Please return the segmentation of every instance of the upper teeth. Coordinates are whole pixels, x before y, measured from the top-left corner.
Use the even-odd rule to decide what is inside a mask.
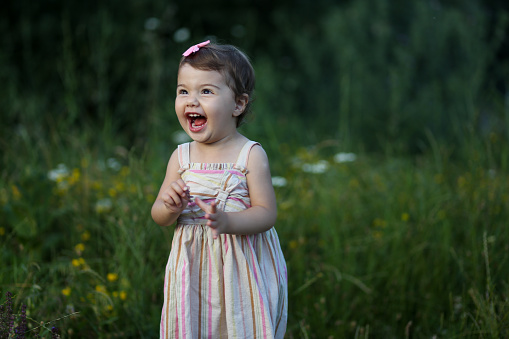
[[[188,114],[189,117],[194,118],[201,117],[201,115],[199,114],[193,113]]]

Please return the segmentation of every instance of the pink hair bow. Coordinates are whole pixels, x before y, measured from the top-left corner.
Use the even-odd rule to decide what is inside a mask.
[[[207,41],[194,45],[187,49],[183,54],[183,56],[187,57],[188,56],[199,51],[200,48],[210,43],[210,40],[207,40]]]

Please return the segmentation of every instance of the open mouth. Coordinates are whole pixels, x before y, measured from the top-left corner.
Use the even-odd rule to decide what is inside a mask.
[[[207,118],[197,113],[188,113],[186,115],[189,125],[190,130],[193,132],[197,132],[203,129],[205,126],[207,122]]]

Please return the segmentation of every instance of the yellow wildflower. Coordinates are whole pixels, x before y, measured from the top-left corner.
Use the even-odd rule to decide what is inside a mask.
[[[106,287],[103,285],[96,285],[95,290],[100,293],[104,293],[106,294],[107,292]]]
[[[125,190],[125,184],[122,182],[118,181],[115,183],[115,187],[116,191],[121,192]]]
[[[71,175],[69,179],[69,183],[72,185],[78,182],[80,178],[81,174],[79,169],[78,168],[74,168],[72,171]]]
[[[102,183],[98,181],[94,181],[92,184],[92,188],[97,191],[101,190],[102,188]]]
[[[0,236],[3,236],[5,233],[5,228],[4,227],[0,227]]]
[[[152,194],[150,194],[150,193],[146,195],[146,201],[150,203],[154,202],[154,201],[156,197]]]
[[[73,259],[72,262],[71,262],[74,267],[76,267],[80,266],[80,261],[77,259]]]
[[[80,243],[75,246],[75,251],[79,254],[85,250],[85,245],[82,243]]]
[[[54,190],[57,195],[62,197],[63,196],[67,193],[67,187],[59,187]]]
[[[12,185],[11,188],[13,196],[13,197],[15,200],[19,200],[21,196],[21,193],[16,185]]]
[[[112,295],[114,298],[118,298],[119,296],[119,292],[118,291],[114,291],[113,293],[112,291]]]
[[[108,191],[109,196],[113,198],[116,197],[117,193],[117,192],[114,188],[110,188]]]
[[[291,240],[289,243],[289,247],[292,249],[293,249],[297,248],[298,244],[299,243],[295,240]]]
[[[61,293],[65,296],[70,296],[71,292],[71,288],[69,287],[65,287],[67,288],[62,289]]]
[[[117,280],[118,278],[118,274],[114,273],[108,273],[107,276],[107,280],[111,282],[113,282]]]
[[[405,212],[406,213],[402,213],[401,218],[402,221],[406,222],[408,221],[410,216],[409,215],[409,214]]]
[[[87,264],[86,263],[84,259],[84,258],[81,257],[78,259],[80,264],[83,265]]]
[[[381,227],[382,228],[386,227],[387,223],[386,221],[380,218],[375,218],[373,221],[373,226],[377,227]]]
[[[88,241],[90,238],[91,237],[90,232],[86,231],[81,234],[81,239],[84,241]]]
[[[127,298],[127,293],[124,291],[120,291],[120,294],[119,295],[121,300],[126,300]]]
[[[349,182],[348,184],[350,188],[356,188],[360,187],[360,183],[358,179],[354,178],[352,178]]]
[[[120,171],[120,175],[123,177],[125,177],[129,174],[130,170],[129,167],[125,166],[123,166]]]

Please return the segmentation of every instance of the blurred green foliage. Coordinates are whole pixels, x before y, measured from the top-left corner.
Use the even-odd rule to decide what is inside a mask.
[[[324,136],[340,139],[345,145],[371,151],[390,150],[416,153],[426,148],[428,131],[437,138],[452,143],[465,138],[494,132],[507,139],[509,78],[509,5],[503,1],[327,1],[266,1],[254,2],[229,0],[215,3],[152,1],[67,2],[63,1],[16,1],[5,4],[0,27],[5,34],[0,37],[0,79],[4,85],[0,95],[2,108],[1,147],[5,147],[16,126],[23,125],[33,134],[45,137],[50,130],[79,129],[82,125],[92,126],[127,147],[145,145],[148,139],[156,139],[177,128],[172,117],[176,67],[181,52],[191,44],[211,37],[216,41],[238,45],[252,57],[258,76],[256,113],[259,118],[257,126],[249,127],[253,134],[270,133],[270,126],[289,131],[306,127],[306,141],[315,142]],[[28,109],[29,104],[45,110]]]

